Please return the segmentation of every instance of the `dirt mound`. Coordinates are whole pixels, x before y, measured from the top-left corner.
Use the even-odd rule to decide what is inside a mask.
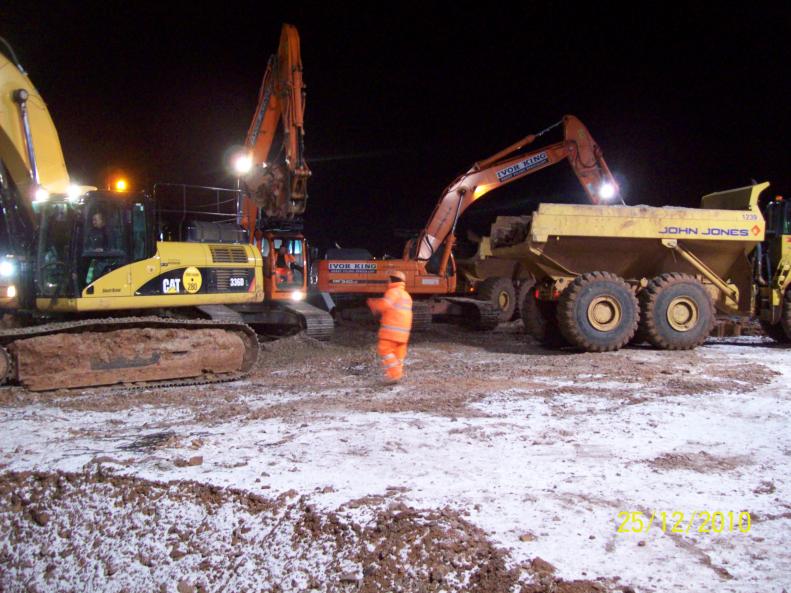
[[[750,458],[742,456],[718,457],[703,451],[695,453],[666,453],[651,460],[647,463],[658,470],[676,470],[681,469],[694,471],[700,473],[718,473],[724,471],[730,471],[743,466],[751,464]]]
[[[36,590],[80,588],[90,582],[95,590],[119,591],[194,590],[363,591],[477,591],[491,593],[510,591],[518,584],[517,571],[506,569],[504,553],[492,545],[481,530],[468,523],[452,510],[422,511],[401,505],[389,506],[379,503],[349,505],[328,513],[319,511],[291,491],[271,500],[239,490],[219,488],[192,482],[161,483],[103,473],[11,473],[0,476],[0,590],[13,590],[23,582]]]

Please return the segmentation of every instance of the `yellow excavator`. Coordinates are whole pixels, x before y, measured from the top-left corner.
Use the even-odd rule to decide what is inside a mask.
[[[294,280],[295,271],[279,276],[274,253],[262,254],[241,226],[197,221],[175,240],[167,240],[164,222],[175,217],[146,193],[103,191],[71,184],[55,126],[44,101],[11,51],[9,59],[0,54],[0,307],[4,329],[0,330],[0,383],[18,383],[34,391],[122,383],[190,384],[234,379],[248,373],[258,358],[258,338],[251,325],[305,328],[305,316],[299,308],[307,281]],[[304,247],[271,234],[271,246],[308,256]],[[237,223],[243,219],[243,192],[237,192]],[[185,199],[181,222],[193,211]],[[319,334],[328,333],[322,320]]]

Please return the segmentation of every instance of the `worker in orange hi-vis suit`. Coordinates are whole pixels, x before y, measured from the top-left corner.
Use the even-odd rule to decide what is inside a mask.
[[[368,307],[376,314],[380,314],[381,318],[378,336],[379,340],[377,350],[384,368],[387,383],[397,383],[403,377],[403,365],[406,356],[412,321],[412,299],[405,289],[405,274],[399,270],[391,273],[387,290],[381,299],[367,299]]]
[[[296,259],[288,250],[285,244],[284,244],[279,247],[276,259],[276,273],[285,283],[292,283],[294,280],[294,275],[292,270],[295,264]]]

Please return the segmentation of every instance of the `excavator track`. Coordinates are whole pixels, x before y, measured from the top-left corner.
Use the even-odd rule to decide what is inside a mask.
[[[496,328],[499,323],[500,309],[489,302],[465,297],[443,297],[443,299],[462,307],[464,318],[464,324],[471,328],[476,330],[487,331]]]
[[[317,340],[326,341],[330,339],[334,332],[334,320],[330,313],[308,303],[302,302],[295,302],[288,305],[289,308],[295,311],[300,316],[304,326],[304,331],[306,335]]]
[[[433,317],[430,304],[418,301],[413,301],[412,314],[413,312],[412,325],[412,332],[424,332],[431,329],[432,321]]]
[[[276,301],[262,303],[235,305],[225,308],[238,315],[240,320],[260,330],[265,334],[274,330],[277,336],[291,335],[302,332],[306,335],[315,339],[325,341],[330,339],[334,332],[334,319],[328,312],[303,301]],[[203,311],[208,307],[201,307]]]
[[[248,374],[258,358],[258,340],[254,331],[244,323],[208,320],[172,319],[157,317],[123,317],[59,322],[19,328],[0,330],[0,371],[5,371],[0,381],[17,383],[33,391],[121,384],[127,387],[140,388],[203,384],[236,380]]]

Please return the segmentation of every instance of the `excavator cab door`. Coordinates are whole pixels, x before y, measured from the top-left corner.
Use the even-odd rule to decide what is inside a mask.
[[[280,237],[274,236],[271,242],[271,256],[274,266],[274,280],[275,298],[290,298],[291,293],[296,290],[305,291],[307,281],[305,244],[304,237]]]
[[[266,231],[261,241],[261,254],[263,259],[265,290],[266,300],[282,300],[293,299],[296,292],[304,296],[307,286],[308,272],[306,246],[305,238],[300,235],[280,235]]]
[[[125,266],[131,259],[128,230],[131,226],[131,214],[125,201],[99,198],[87,202],[83,208],[80,241],[80,262],[78,279],[81,289],[116,269]]]
[[[42,205],[40,211],[39,243],[37,253],[37,272],[36,276],[37,296],[56,298],[60,297],[69,298],[76,296],[76,288],[72,282],[75,271],[75,258],[77,230],[80,212],[75,205],[67,202],[54,202]]]
[[[791,243],[787,240],[791,239],[791,203],[782,199],[778,199],[769,203],[766,209],[766,231],[768,262],[769,269],[773,276],[783,258],[788,257]]]

